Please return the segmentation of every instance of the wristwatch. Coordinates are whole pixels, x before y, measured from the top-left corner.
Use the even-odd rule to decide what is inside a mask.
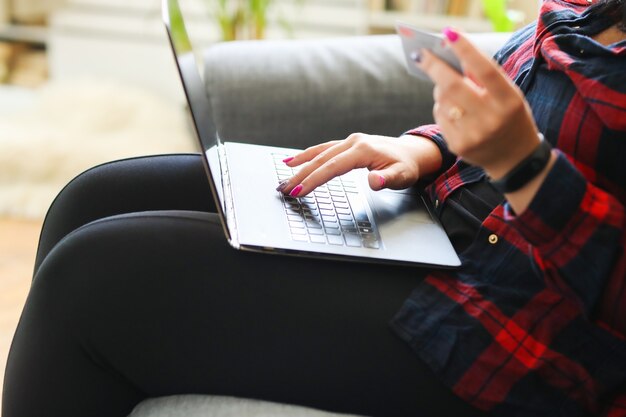
[[[537,147],[528,157],[523,160],[510,171],[505,176],[498,180],[489,180],[493,187],[502,194],[509,193],[519,190],[537,176],[546,166],[550,159],[552,146],[545,139],[541,133],[539,133],[540,143]]]

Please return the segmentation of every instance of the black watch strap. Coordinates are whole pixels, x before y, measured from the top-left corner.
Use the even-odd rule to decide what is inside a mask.
[[[513,192],[519,190],[538,175],[546,166],[550,159],[552,146],[543,137],[540,133],[540,143],[537,147],[528,157],[523,160],[502,178],[498,180],[489,180],[495,189],[503,194]]]

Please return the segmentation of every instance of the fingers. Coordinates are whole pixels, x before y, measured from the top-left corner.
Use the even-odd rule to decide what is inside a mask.
[[[435,84],[440,86],[442,90],[453,91],[455,96],[459,94],[460,105],[470,98],[469,93],[480,94],[483,89],[495,97],[507,96],[510,91],[511,82],[495,61],[478,49],[463,35],[450,28],[446,28],[444,32],[447,44],[459,59],[464,70],[464,74],[460,74],[446,63],[431,52],[427,50],[420,51],[420,60],[417,64],[422,70],[428,74]]]
[[[356,168],[360,168],[358,161],[353,154],[346,152],[342,152],[334,156],[332,156],[320,165],[312,165],[305,170],[302,170],[289,181],[293,184],[298,184],[288,193],[293,197],[305,196],[319,186],[326,183],[334,178],[342,175]]]
[[[459,59],[464,70],[470,77],[492,94],[498,96],[509,89],[510,85],[510,81],[494,60],[479,49],[464,35],[451,28],[446,28],[443,32],[447,40],[448,44]]]
[[[302,152],[282,161],[291,167],[295,167],[310,161],[321,153],[338,144],[342,141],[330,141],[325,143],[319,144],[308,148]]]
[[[435,102],[433,109],[433,115],[434,119],[440,128],[442,132],[445,132],[446,142],[449,150],[454,154],[459,155],[463,153],[463,145],[468,145],[467,135],[463,134],[465,126],[461,126],[458,120],[453,119],[450,115],[451,109],[456,105],[448,103],[442,104],[442,102]],[[461,141],[457,140],[460,136],[466,140]]]
[[[406,166],[400,163],[396,163],[384,169],[375,171],[370,171],[368,175],[368,182],[371,189],[375,191],[387,188],[390,189],[404,189],[409,187],[414,183],[414,179],[407,174]]]
[[[333,141],[311,147],[293,157],[284,161],[288,166],[293,167],[299,166],[306,163],[292,178],[280,184],[277,190],[295,197],[298,196],[303,196],[309,193],[319,186],[329,181],[335,177],[342,175],[355,168],[359,167],[358,158],[354,151],[348,152],[353,144],[353,140],[348,140],[340,141]],[[353,134],[351,137],[358,136]]]
[[[368,177],[370,187],[374,190],[379,190],[383,188],[406,188],[416,181],[419,171],[415,155],[421,142],[401,141],[396,138],[358,134],[354,134],[342,141],[336,141],[312,147],[297,155],[292,159],[285,160],[288,166],[297,166],[303,164],[300,170],[292,177],[279,185],[278,191],[293,197],[303,197],[321,185],[354,169],[366,168],[371,171]]]
[[[453,99],[454,103],[464,108],[470,108],[475,105],[477,97],[482,97],[482,89],[470,80],[452,68],[444,61],[440,59],[429,51],[422,51],[422,68],[429,73],[435,83],[433,94],[435,102],[445,103]]]
[[[465,72],[462,75],[429,50],[421,50],[420,61],[416,64],[431,77],[435,84],[434,94],[435,104],[433,114],[437,123],[445,134],[449,142],[457,136],[465,138],[467,143],[472,133],[494,130],[499,123],[498,114],[504,118],[508,111],[518,100],[520,93],[496,63],[480,51],[464,36],[447,27],[444,31],[447,44],[458,57]]]

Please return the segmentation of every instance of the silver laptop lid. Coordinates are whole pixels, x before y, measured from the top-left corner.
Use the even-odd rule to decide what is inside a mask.
[[[191,42],[188,35],[178,0],[162,0],[162,17],[168,36],[182,84],[189,107],[194,127],[201,150],[211,189],[222,223],[227,239],[231,238],[226,222],[226,217],[224,212],[220,162],[216,150],[220,142],[216,127],[213,121],[212,108],[206,92],[204,83],[201,78]],[[212,150],[211,155],[208,150]]]
[[[177,64],[183,86],[190,108],[196,130],[202,145],[205,150],[217,145],[218,141],[217,130],[212,118],[211,106],[202,80],[199,73],[191,42],[188,35],[178,0],[163,0],[162,7],[163,19]]]

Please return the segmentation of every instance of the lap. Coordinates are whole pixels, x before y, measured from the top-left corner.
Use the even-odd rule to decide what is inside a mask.
[[[83,416],[102,409],[102,397],[107,397],[107,416],[128,408],[144,397],[188,393],[207,393],[251,397],[369,415],[406,415],[424,409],[423,415],[471,415],[474,411],[451,394],[387,327],[387,322],[423,275],[423,270],[396,266],[363,264],[252,253],[236,251],[227,244],[217,216],[206,211],[177,209],[167,204],[155,208],[145,203],[137,213],[121,210],[111,201],[108,215],[85,222],[63,234],[41,259],[14,343],[7,374],[5,409],[10,411],[30,385],[46,387],[39,395],[53,400],[60,407],[80,391]],[[66,193],[67,204],[81,202],[80,193]],[[39,351],[27,348],[35,344],[47,346]],[[56,221],[55,210],[45,223]],[[172,166],[194,165],[183,161]]]

